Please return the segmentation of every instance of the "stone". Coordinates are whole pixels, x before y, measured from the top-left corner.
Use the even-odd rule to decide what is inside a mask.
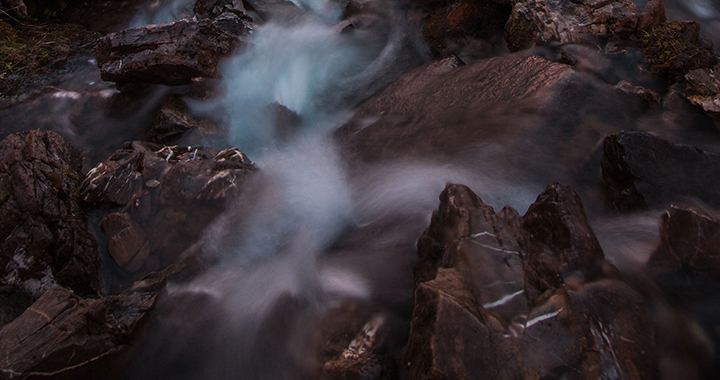
[[[606,38],[612,36],[627,37],[635,33],[638,21],[635,5],[630,0],[613,0],[609,1],[599,0],[560,1],[546,0],[521,0],[515,3],[510,17],[505,27],[505,37],[510,51],[519,51],[533,46],[556,42],[563,44],[580,43],[597,38]]]
[[[673,202],[691,202],[699,200],[711,205],[720,205],[720,194],[717,190],[720,185],[717,179],[720,172],[720,156],[703,151],[693,146],[671,143],[656,136],[645,132],[623,132],[607,136],[603,143],[603,153],[601,161],[603,179],[609,200],[619,211],[627,211],[661,207]]]
[[[7,286],[27,296],[26,299],[36,300],[47,290],[57,285],[66,287],[81,295],[97,295],[100,287],[100,263],[95,240],[88,230],[85,214],[72,196],[83,180],[81,155],[61,137],[53,132],[27,131],[10,135],[0,142],[0,286]]]
[[[471,378],[515,379],[520,378],[601,378],[605,377],[654,378],[657,362],[654,325],[642,295],[622,280],[613,266],[605,259],[601,248],[587,221],[580,198],[569,186],[556,183],[548,186],[522,218],[508,206],[496,213],[466,186],[448,184],[440,197],[440,206],[433,214],[430,225],[418,241],[419,260],[414,273],[416,284],[411,332],[405,354],[409,379],[440,378],[444,379]]]
[[[370,318],[343,351],[323,365],[322,372],[320,378],[324,380],[344,379],[348,380],[355,379],[374,379],[385,378],[391,375],[386,369],[387,363],[383,363],[375,351],[382,346],[383,335],[379,333],[381,329],[386,328],[385,317],[380,313],[371,316]]]
[[[24,20],[28,18],[28,11],[27,7],[22,0],[2,0],[2,3],[12,15],[20,19]]]
[[[155,305],[158,293],[164,288],[164,279],[158,277],[137,282],[123,292],[100,299],[82,299],[69,290],[58,287],[49,290],[18,317],[0,330],[0,352],[4,358],[0,366],[0,378],[6,379],[49,376],[60,379],[85,378],[106,378],[118,375],[123,369],[134,338],[141,332]]]
[[[225,13],[217,18],[198,21],[187,19],[160,25],[153,25],[131,28],[107,35],[99,40],[95,48],[95,52],[103,80],[115,82],[120,85],[139,84],[158,84],[171,85],[189,84],[194,77],[214,77],[218,76],[217,67],[220,58],[228,56],[234,51],[244,45],[240,38],[250,33],[251,27],[247,21],[231,13]]]
[[[663,0],[649,0],[646,4],[638,20],[638,31],[644,31],[649,30],[667,21]]]
[[[160,110],[153,124],[148,131],[148,141],[158,143],[167,143],[178,139],[190,131],[211,136],[219,134],[219,129],[216,123],[212,119],[194,116],[189,107],[180,95],[174,94],[169,94],[163,100],[160,106]]]
[[[720,119],[720,66],[716,66],[712,69],[708,68],[698,69],[690,71],[684,76],[687,83],[686,91],[687,97],[692,103],[703,108],[708,115],[716,119]]]
[[[248,21],[252,21],[252,17],[248,16],[242,1],[240,0],[197,0],[193,8],[193,12],[197,15],[203,17],[217,17],[226,12],[232,13],[241,18],[244,18]]]
[[[700,34],[700,25],[694,22],[673,21],[669,23],[662,23],[648,30],[638,32],[638,41],[641,49],[654,74],[664,79],[674,82],[682,81],[689,71],[705,68],[711,68],[719,62],[713,52],[711,44],[701,39]]]
[[[157,270],[179,261],[186,249],[196,241],[205,229],[222,211],[225,205],[241,192],[244,181],[258,169],[242,152],[232,148],[221,151],[203,147],[192,147],[164,146],[147,142],[131,142],[112,156],[92,169],[78,191],[78,198],[86,203],[115,205],[124,207],[131,219],[126,224],[109,221],[103,222],[106,231],[115,232],[107,246],[110,252],[116,251],[118,264],[127,270],[132,272],[144,267],[144,271]],[[153,257],[160,263],[159,267],[145,266]]]
[[[643,101],[649,107],[656,107],[662,105],[662,99],[661,95],[657,92],[650,89],[645,88],[641,86],[636,86],[628,82],[623,80],[614,87],[619,91],[624,94],[636,97]]]

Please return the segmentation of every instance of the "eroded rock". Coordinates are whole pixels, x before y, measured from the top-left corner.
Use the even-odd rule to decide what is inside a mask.
[[[536,45],[545,44],[556,41],[563,44],[574,43],[580,43],[596,37],[608,37],[613,36],[626,37],[635,33],[638,21],[637,11],[634,4],[628,0],[590,0],[568,1],[536,0],[519,0],[514,6],[509,20],[505,27],[505,37],[510,51],[517,51]]]
[[[656,362],[653,325],[642,296],[620,279],[612,265],[606,260],[594,234],[587,223],[579,197],[568,185],[554,184],[547,187],[523,218],[507,206],[497,214],[465,186],[448,185],[440,198],[440,207],[433,215],[431,223],[418,242],[419,261],[415,271],[416,287],[412,327],[406,353],[409,378],[487,378],[506,379],[529,378],[557,378],[580,375],[586,378],[621,377],[650,379],[654,377]]]
[[[124,228],[121,223],[111,241],[119,251],[134,253],[122,254],[118,264],[127,269],[143,268],[148,271],[156,270],[178,261],[184,251],[193,244],[208,224],[220,213],[227,202],[238,195],[247,176],[255,171],[256,167],[243,153],[233,148],[220,151],[202,147],[169,147],[143,142],[132,142],[89,172],[79,191],[79,199],[85,202],[97,204],[114,204],[125,208],[140,228],[133,227],[130,221]],[[144,252],[146,245],[142,243],[142,230],[147,237],[149,253]],[[142,259],[146,264],[141,266],[135,259]],[[144,255],[150,256],[143,260]]]
[[[603,179],[607,188],[609,199],[618,210],[623,211],[660,207],[674,202],[697,199],[712,205],[720,205],[720,196],[718,178],[720,171],[720,157],[688,145],[673,144],[654,135],[642,132],[624,132],[608,136],[603,142],[603,154],[601,162]]]
[[[95,239],[88,231],[86,217],[72,196],[84,178],[81,172],[82,158],[80,154],[55,132],[28,131],[12,134],[0,143],[0,285],[10,287],[12,292],[18,292],[27,295],[26,299],[36,300],[47,290],[57,285],[64,286],[82,295],[97,295],[100,286],[99,269],[100,264]]]
[[[686,88],[687,97],[692,103],[703,108],[707,114],[717,119],[720,119],[720,65],[713,68],[706,68],[689,71],[685,76],[687,83],[687,90]]]
[[[167,24],[137,27],[110,34],[100,39],[94,49],[103,80],[115,82],[119,84],[157,84],[172,85],[189,84],[194,77],[216,77],[218,60],[228,55],[244,44],[240,38],[248,34],[251,28],[247,21],[231,13],[225,13],[217,18],[198,21],[187,19]]]

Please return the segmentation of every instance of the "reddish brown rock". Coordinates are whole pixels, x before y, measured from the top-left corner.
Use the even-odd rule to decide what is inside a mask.
[[[107,247],[118,253],[118,264],[129,270],[156,270],[178,261],[185,250],[191,246],[215,217],[223,210],[225,204],[240,193],[244,180],[257,169],[244,154],[233,148],[220,151],[202,147],[167,147],[151,143],[132,142],[89,172],[79,191],[79,198],[85,202],[97,204],[112,204],[123,206],[128,210],[132,220],[126,227],[121,224],[115,228],[105,227],[110,230],[118,230]],[[106,225],[119,224],[107,222]]]
[[[622,377],[641,379],[654,379],[657,358],[652,320],[642,295],[621,280],[613,266],[604,259],[603,253],[587,221],[578,195],[566,185],[552,184],[545,190],[522,218],[509,207],[496,213],[465,186],[448,185],[442,195],[439,209],[433,215],[431,223],[418,242],[419,261],[415,273],[416,285],[412,326],[406,352],[409,379],[438,378],[442,379],[475,378],[511,379],[524,378],[560,378],[580,375],[586,378]]]
[[[637,27],[639,31],[646,31],[651,29],[663,23],[667,20],[665,12],[664,4],[662,0],[649,0],[646,4],[638,20],[638,27]]]
[[[137,282],[124,292],[100,299],[82,299],[64,288],[54,288],[48,291],[20,316],[0,330],[0,352],[4,358],[0,364],[0,379],[53,377],[57,379],[106,378],[116,375],[122,371],[127,358],[126,354],[147,320],[155,304],[158,292],[164,287],[164,280],[157,278]]]
[[[220,58],[228,55],[243,44],[239,38],[249,33],[250,27],[247,21],[228,12],[215,19],[195,20],[181,20],[173,23],[132,28],[108,35],[100,39],[95,47],[95,51],[102,79],[120,84],[161,84],[170,85],[189,84],[194,77],[217,77],[217,65]]]
[[[626,37],[635,33],[638,20],[635,6],[630,0],[613,0],[609,1],[595,0],[563,1],[535,0],[520,0],[514,5],[511,16],[505,27],[505,38],[511,51],[522,50],[537,45],[553,42],[559,42],[563,44],[574,43],[580,43],[594,38],[615,36]]]
[[[13,292],[25,293],[33,301],[49,289],[59,284],[83,295],[97,295],[99,288],[99,259],[94,238],[88,233],[85,215],[71,195],[79,186],[84,177],[81,172],[82,156],[55,132],[28,131],[9,135],[0,144],[0,285],[11,287]]]
[[[687,83],[686,91],[687,97],[692,103],[703,108],[706,113],[712,117],[720,120],[720,66],[716,66],[712,69],[708,68],[693,70],[689,72],[684,76]]]
[[[623,132],[608,136],[603,143],[602,174],[606,186],[609,199],[618,210],[625,211],[665,206],[669,203],[697,199],[712,205],[720,205],[720,196],[718,179],[720,174],[720,156],[704,152],[694,146],[673,144],[654,135],[642,132]]]

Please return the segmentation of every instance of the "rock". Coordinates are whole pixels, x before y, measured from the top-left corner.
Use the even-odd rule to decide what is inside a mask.
[[[704,68],[711,68],[717,64],[717,58],[713,52],[710,44],[700,39],[700,25],[695,22],[687,22],[673,21],[669,23],[662,23],[652,29],[637,32],[640,47],[652,69],[653,73],[662,78],[673,82],[682,81],[689,71]]]
[[[423,37],[431,51],[435,57],[444,57],[458,53],[457,48],[451,49],[448,45],[468,39],[495,39],[499,40],[502,35],[504,26],[510,14],[510,6],[487,0],[458,0],[443,2],[424,1],[414,0],[425,13],[425,21],[422,31]]]
[[[498,379],[583,377],[654,378],[657,359],[653,324],[642,295],[621,280],[613,266],[605,260],[598,242],[588,224],[579,197],[568,185],[554,184],[547,187],[522,218],[509,206],[496,213],[465,186],[449,184],[441,195],[439,209],[433,213],[431,224],[418,241],[419,260],[415,272],[416,288],[410,338],[405,352],[409,379],[442,378],[494,378]]]
[[[302,123],[302,118],[295,112],[276,102],[268,105],[268,111],[271,116],[273,130],[276,139],[280,141],[288,141],[299,129]]]
[[[6,6],[12,15],[20,19],[24,20],[28,18],[28,11],[27,7],[22,0],[2,0],[2,4]]]
[[[135,272],[144,266],[147,261],[149,254],[149,243],[146,235],[142,228],[136,223],[131,218],[127,213],[111,213],[102,220],[100,227],[102,231],[109,239],[107,246],[108,253],[113,257],[118,265],[130,272]]]
[[[578,43],[597,37],[608,37],[613,36],[626,37],[635,33],[638,20],[635,6],[630,0],[613,0],[609,1],[599,0],[560,1],[540,0],[519,0],[514,6],[510,17],[505,27],[505,37],[510,51],[519,51],[533,46],[556,41],[563,44]]]
[[[712,69],[706,68],[689,71],[685,76],[687,83],[686,93],[689,100],[694,104],[701,107],[709,115],[720,120],[720,77],[720,66],[716,66]]]
[[[689,206],[679,206],[673,205],[661,215],[660,231],[661,243],[648,262],[648,266],[658,275],[677,274],[683,273],[699,280],[712,281],[720,281],[720,221],[701,209]]]
[[[107,246],[119,253],[118,264],[128,270],[133,271],[143,267],[148,255],[160,261],[160,267],[145,267],[145,271],[156,270],[178,261],[184,251],[194,243],[204,229],[223,209],[225,204],[240,193],[244,180],[257,169],[244,154],[233,148],[220,151],[202,147],[167,147],[151,143],[133,142],[91,170],[78,192],[78,197],[84,202],[95,204],[109,204],[123,206],[129,211],[132,220],[125,225],[111,221],[105,222],[105,229],[111,232],[118,231]],[[147,238],[148,246],[144,242],[143,231]]]
[[[124,369],[125,357],[134,339],[142,329],[155,305],[158,293],[164,286],[164,281],[140,281],[124,292],[99,299],[81,299],[68,289],[54,288],[48,291],[20,316],[0,330],[0,351],[4,359],[0,365],[0,377],[4,379],[44,377],[50,376],[59,379],[86,378],[106,378],[117,375]]]
[[[638,20],[638,31],[646,31],[658,26],[666,21],[666,17],[664,5],[663,0],[649,0],[643,9],[643,11]]]
[[[187,104],[183,101],[182,96],[175,94],[169,94],[163,100],[160,106],[160,110],[155,121],[148,131],[148,141],[159,143],[167,143],[176,140],[189,131],[193,131],[200,134],[205,134],[210,136],[219,134],[219,129],[215,122],[208,118],[203,118],[192,115],[191,111]]]
[[[662,99],[661,95],[657,92],[640,86],[636,86],[626,81],[622,81],[615,86],[615,87],[619,92],[636,97],[642,100],[649,107],[654,107],[662,105]]]
[[[717,190],[720,185],[717,179],[720,174],[720,156],[705,152],[692,146],[671,143],[656,136],[642,132],[623,132],[608,136],[603,142],[603,154],[601,162],[603,179],[606,186],[609,199],[618,210],[625,211],[661,207],[672,202],[698,200],[716,206],[720,205],[720,194]]]
[[[386,370],[387,363],[383,363],[381,358],[379,358],[376,352],[382,345],[383,335],[378,332],[383,328],[387,328],[385,322],[385,317],[381,314],[374,314],[367,322],[348,345],[341,353],[324,364],[320,378],[324,380],[341,379],[351,380],[352,379],[374,379],[387,378],[390,374]]]
[[[182,20],[167,24],[131,28],[105,36],[98,41],[95,50],[102,79],[123,85],[132,84],[157,84],[172,85],[189,84],[194,77],[217,77],[217,65],[220,58],[230,55],[236,49],[244,45],[240,38],[248,34],[251,28],[247,21],[231,13],[225,13],[216,19],[192,20]]]
[[[232,13],[239,17],[251,22],[252,18],[248,16],[242,1],[240,0],[198,0],[193,7],[193,12],[197,15],[203,17],[217,17],[226,12]]]
[[[87,221],[83,212],[71,195],[79,186],[84,177],[81,172],[82,158],[80,154],[55,132],[28,131],[12,134],[0,142],[0,243],[0,285],[12,287],[13,291],[27,295],[27,299],[36,300],[47,290],[58,284],[68,288],[81,295],[97,295],[100,284],[99,272],[100,264],[95,240],[87,229]]]

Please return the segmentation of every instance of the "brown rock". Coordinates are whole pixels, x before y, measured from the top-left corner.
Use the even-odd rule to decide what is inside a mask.
[[[94,238],[88,233],[85,215],[71,196],[83,179],[81,172],[82,159],[79,153],[54,132],[27,131],[10,135],[0,143],[0,243],[0,285],[10,287],[34,300],[41,296],[45,291],[57,284],[67,287],[80,294],[95,295],[99,289],[99,259]]]
[[[124,85],[129,84],[161,84],[170,85],[189,84],[194,77],[217,77],[217,65],[220,58],[228,55],[243,44],[239,38],[248,34],[251,28],[246,21],[230,13],[226,13],[216,19],[194,20],[181,20],[173,23],[132,28],[107,35],[98,41],[95,50],[102,79]]]
[[[656,136],[642,132],[623,132],[608,136],[603,143],[602,174],[608,193],[609,199],[618,210],[625,211],[664,206],[672,202],[687,201],[697,198],[712,205],[720,205],[720,194],[717,179],[720,172],[720,157],[704,152],[697,148],[686,145],[673,144]]]
[[[621,0],[605,1],[599,0],[559,1],[537,0],[520,0],[514,5],[511,16],[505,27],[505,38],[511,51],[523,50],[530,47],[555,41],[565,44],[572,43],[580,43],[589,38],[617,36],[628,36],[635,33],[638,20],[635,6],[630,0]]]
[[[105,378],[116,375],[122,370],[131,341],[140,332],[155,304],[158,292],[164,287],[164,281],[140,281],[124,292],[97,300],[79,298],[70,291],[62,288],[55,288],[48,291],[20,316],[0,330],[0,351],[4,359],[0,365],[0,376],[4,379],[36,377],[49,377],[60,379],[85,378]]]
[[[649,30],[663,23],[667,20],[666,17],[664,5],[663,0],[649,0],[643,9],[643,11],[638,20],[638,31],[644,31]]]
[[[214,121],[208,118],[203,118],[194,116],[187,104],[183,101],[182,96],[175,94],[169,94],[163,100],[161,104],[159,113],[155,121],[148,131],[148,141],[159,143],[167,143],[176,139],[185,133],[192,131],[209,135],[218,135],[219,131],[218,127]]]
[[[257,169],[244,154],[233,148],[220,151],[202,147],[168,147],[146,142],[132,142],[89,172],[78,193],[83,202],[113,204],[126,207],[132,219],[125,224],[115,220],[116,216],[104,223],[110,233],[122,227],[110,240],[107,247],[120,266],[131,272],[141,267],[153,257],[159,260],[161,267],[177,262],[185,250],[192,245],[211,222],[223,209],[225,204],[240,193],[244,180]],[[147,271],[161,268],[146,267]]]
[[[701,107],[709,115],[720,120],[720,65],[713,68],[706,68],[689,71],[685,76],[687,83],[686,93],[689,100],[694,104]]]
[[[249,21],[253,21],[247,14],[242,0],[197,0],[193,8],[193,12],[197,15],[203,17],[215,17],[219,16],[223,13],[228,12],[235,14],[239,17],[247,19]]]
[[[412,326],[406,353],[409,379],[439,378],[444,379],[471,378],[515,379],[520,378],[560,378],[579,375],[585,378],[621,377],[650,379],[654,377],[657,357],[654,342],[654,330],[649,312],[641,295],[619,279],[613,266],[604,259],[602,250],[587,222],[579,196],[567,185],[553,184],[544,191],[521,219],[514,210],[506,208],[497,214],[465,186],[448,185],[442,195],[439,209],[433,215],[431,224],[418,242],[419,261],[415,271],[416,286]]]

